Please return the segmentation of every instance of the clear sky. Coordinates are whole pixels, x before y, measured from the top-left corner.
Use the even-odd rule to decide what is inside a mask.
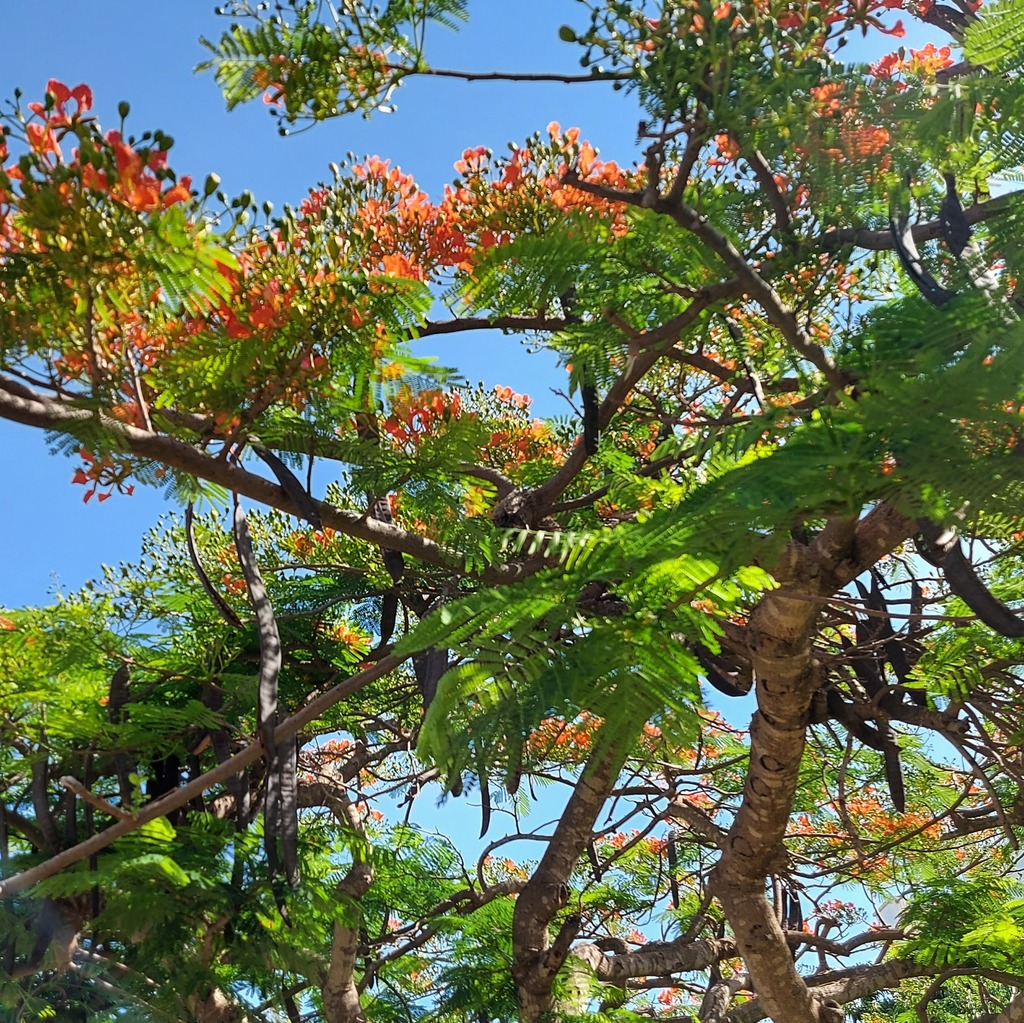
[[[22,87],[27,99],[41,98],[48,78],[91,84],[100,121],[113,125],[119,100],[131,102],[130,131],[160,128],[175,137],[172,166],[201,183],[210,171],[218,173],[228,194],[248,189],[260,200],[295,203],[349,151],[391,158],[433,194],[453,177],[452,163],[470,146],[486,145],[498,151],[555,121],[578,128],[609,158],[625,165],[638,157],[636,101],[602,83],[571,86],[548,84],[510,85],[415,79],[398,92],[396,114],[336,119],[294,137],[280,138],[265,108],[257,103],[228,114],[212,76],[191,71],[204,56],[198,36],[217,37],[228,22],[213,15],[214,0],[194,0],[174,6],[128,0],[37,0],[8,6],[4,13],[4,59],[0,66],[0,100]],[[72,462],[51,455],[41,432],[0,421],[0,538],[0,606],[44,602],[57,583],[70,590],[97,574],[101,565],[134,559],[141,534],[166,507],[158,492],[139,487],[131,499],[116,495],[103,504],[82,505],[83,487],[71,486]],[[428,41],[428,56],[434,67],[486,71],[498,70],[579,72],[577,47],[558,42],[557,27],[566,22],[583,28],[584,6],[574,0],[472,0],[469,24],[456,34],[437,27]],[[527,358],[515,338],[473,335],[428,343],[444,364],[458,367],[470,381],[507,384],[534,397],[540,414],[567,411],[549,391],[565,382],[549,358]]]

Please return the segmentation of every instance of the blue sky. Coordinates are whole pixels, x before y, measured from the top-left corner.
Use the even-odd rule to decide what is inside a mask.
[[[257,103],[228,114],[212,75],[191,72],[206,53],[197,42],[200,34],[216,38],[227,22],[213,15],[213,1],[195,0],[174,7],[128,0],[36,0],[5,10],[4,62],[0,66],[0,100],[22,87],[27,99],[41,98],[48,78],[91,84],[100,121],[114,124],[119,100],[131,102],[130,130],[161,129],[174,136],[173,167],[200,182],[215,171],[229,194],[248,189],[260,200],[297,203],[348,151],[391,158],[434,194],[453,176],[452,164],[465,148],[482,144],[501,152],[509,141],[521,140],[553,120],[578,128],[608,157],[626,165],[639,156],[635,140],[638,115],[633,99],[604,85],[462,83],[449,80],[414,80],[398,92],[396,114],[336,119],[294,137],[280,138],[265,108]],[[0,421],[0,477],[5,483],[0,505],[0,535],[6,540],[0,566],[0,606],[45,602],[57,583],[70,590],[99,573],[100,566],[135,558],[141,534],[166,508],[158,492],[138,488],[131,499],[116,496],[102,505],[82,503],[83,488],[70,485],[73,463],[51,455],[41,432]],[[434,67],[484,71],[497,70],[578,72],[578,48],[557,41],[559,24],[582,25],[586,9],[574,0],[473,0],[469,24],[456,34],[437,27],[428,41],[428,55]],[[424,351],[461,370],[470,381],[507,384],[536,398],[535,409],[544,415],[566,410],[549,391],[565,381],[549,359],[527,356],[514,338],[472,335],[430,344]],[[871,40],[881,53],[887,40]],[[843,56],[857,58],[851,46]]]
[[[398,112],[366,121],[357,116],[330,121],[296,136],[282,139],[261,103],[227,112],[212,76],[191,71],[206,53],[197,42],[200,35],[216,38],[228,22],[213,15],[213,1],[195,0],[175,6],[111,0],[98,4],[72,0],[36,0],[5,11],[4,61],[0,65],[0,100],[20,86],[27,99],[41,98],[49,78],[91,85],[100,122],[114,124],[121,99],[131,103],[130,131],[160,128],[175,137],[172,166],[200,182],[213,170],[229,194],[248,189],[260,200],[297,203],[316,182],[330,177],[327,165],[351,152],[388,157],[414,175],[433,194],[455,175],[451,165],[468,146],[485,145],[499,151],[557,119],[563,126],[575,125],[610,157],[627,163],[636,157],[637,112],[631,100],[603,85],[509,85],[420,79],[412,81],[397,93]],[[41,432],[0,421],[1,536],[6,540],[0,566],[0,606],[46,602],[58,581],[68,591],[99,573],[100,566],[135,558],[142,532],[166,509],[158,492],[139,487],[132,498],[116,496],[102,505],[82,503],[83,487],[70,485],[74,464],[51,454]],[[433,67],[458,69],[579,72],[577,49],[557,41],[558,25],[580,19],[583,8],[572,0],[479,0],[471,5],[471,20],[458,34],[436,27],[427,45]],[[529,358],[514,338],[475,335],[436,343],[424,351],[461,370],[471,382],[506,383],[537,398],[539,411],[550,414],[563,409],[547,390],[565,380],[548,359]]]

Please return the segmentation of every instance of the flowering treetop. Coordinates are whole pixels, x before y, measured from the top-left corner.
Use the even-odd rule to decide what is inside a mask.
[[[637,103],[639,155],[612,162],[584,132],[552,122],[502,155],[467,147],[440,196],[379,155],[346,162],[284,214],[174,172],[168,136],[99,126],[89,88],[50,81],[40,100],[5,110],[0,180],[0,416],[49,430],[74,457],[86,500],[162,481],[187,505],[183,523],[148,538],[145,564],[51,610],[5,609],[0,627],[7,732],[5,827],[18,836],[4,880],[12,978],[64,976],[46,955],[108,972],[73,997],[98,1019],[136,1001],[145,1011],[220,1021],[312,1013],[332,1023],[417,1014],[430,1020],[677,1017],[686,1001],[702,1020],[837,1023],[847,1003],[916,987],[923,1013],[954,973],[970,1005],[994,984],[1007,1021],[1020,1016],[1019,905],[1002,906],[1021,826],[1019,716],[1021,409],[1019,170],[1023,160],[1020,0],[915,4],[591,0],[561,38],[581,48],[582,74],[541,77],[623,93]],[[483,76],[430,67],[424,29],[463,17],[464,2],[295,3],[236,4],[208,62],[231,105],[264,98],[282,125],[391,109],[398,86],[421,75]],[[417,354],[432,336],[484,330],[552,350],[566,370],[567,418],[542,421],[511,387],[475,388]],[[424,837],[394,812],[432,780],[479,803],[487,836],[501,811],[513,824],[470,864],[449,842]],[[568,802],[550,827],[523,823],[519,806],[542,781],[562,785]],[[886,54],[911,16],[935,29],[936,43]],[[159,882],[162,930],[139,918],[139,880]],[[707,707],[711,699],[755,697],[749,729]],[[882,42],[873,63],[842,64],[846,40],[862,35]],[[897,922],[861,919],[869,896],[905,905]],[[231,529],[193,503],[231,496]],[[31,949],[23,920],[59,919]],[[535,860],[504,856],[528,826]]]

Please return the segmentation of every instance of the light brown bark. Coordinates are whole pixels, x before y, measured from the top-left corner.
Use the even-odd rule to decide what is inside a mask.
[[[535,1023],[553,1009],[552,988],[555,977],[567,958],[574,933],[571,920],[552,943],[549,932],[551,921],[566,904],[568,897],[567,883],[592,833],[597,816],[611,792],[626,755],[617,744],[598,746],[583,771],[536,870],[519,895],[513,917],[513,967],[522,1023]]]
[[[664,977],[675,973],[705,970],[721,960],[736,955],[736,943],[730,939],[709,939],[697,941],[677,941],[652,944],[637,951],[616,955],[609,955],[593,944],[578,945],[572,949],[572,956],[586,963],[600,981],[621,987],[630,979],[638,977]]]
[[[786,869],[784,838],[796,791],[811,703],[822,677],[813,655],[813,635],[820,607],[813,598],[830,596],[914,532],[914,522],[882,504],[861,520],[833,519],[810,545],[792,542],[773,571],[781,590],[765,596],[751,615],[748,630],[748,646],[755,673],[758,708],[751,724],[749,765],[741,803],[724,843],[722,856],[712,875],[711,886],[729,921],[763,1011],[777,1023],[821,1023],[832,1014],[818,991],[813,993],[797,971],[784,932],[764,892],[768,874]]]
[[[245,1017],[240,1007],[232,1001],[220,989],[212,989],[206,998],[194,1000],[190,1007],[191,1011],[198,1023],[245,1023]]]
[[[355,861],[345,876],[337,885],[336,896],[344,905],[344,911],[333,927],[330,961],[321,989],[327,1023],[367,1023],[367,1018],[360,1002],[359,991],[355,980],[361,912],[359,903],[369,890],[373,881],[373,868],[366,856],[358,853]],[[344,795],[337,797],[349,825],[358,835],[363,836],[363,829],[357,810]]]
[[[992,1019],[985,1022],[987,1023],[1024,1023],[1024,993],[1018,993],[1006,1007]]]
[[[808,985],[819,1001],[830,1000],[840,1005],[898,986],[905,979],[929,976],[942,972],[944,967],[940,965],[918,963],[907,960],[894,959],[878,964],[868,964],[809,978]],[[768,1015],[765,1005],[759,997],[730,1011],[722,1019],[722,1023],[758,1023]]]

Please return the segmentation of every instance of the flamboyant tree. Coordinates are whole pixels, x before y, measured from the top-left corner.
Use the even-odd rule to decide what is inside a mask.
[[[260,1021],[640,1019],[816,1023],[853,1018],[1024,1021],[1024,899],[1016,871],[1024,822],[1021,737],[1024,337],[1021,320],[1024,4],[921,0],[583,0],[561,37],[581,50],[579,83],[606,82],[636,106],[642,161],[612,163],[575,129],[552,123],[502,156],[470,147],[440,197],[379,156],[347,164],[283,216],[172,171],[166,135],[101,129],[88,87],[58,83],[3,115],[0,184],[0,417],[46,430],[73,459],[87,501],[163,484],[185,509],[147,536],[143,558],[47,608],[6,609],[0,617],[2,998],[6,1019]],[[427,30],[465,17],[464,0],[290,3],[236,3],[208,61],[231,106],[264,97],[284,125],[385,109],[402,81],[430,73]],[[431,337],[475,329],[527,339],[562,359],[575,417],[540,421],[512,388],[474,389],[420,355]],[[900,15],[932,26],[936,44],[887,54]],[[862,34],[880,42],[872,65],[843,64],[843,44]],[[458,842],[468,807],[480,816],[481,842]]]

